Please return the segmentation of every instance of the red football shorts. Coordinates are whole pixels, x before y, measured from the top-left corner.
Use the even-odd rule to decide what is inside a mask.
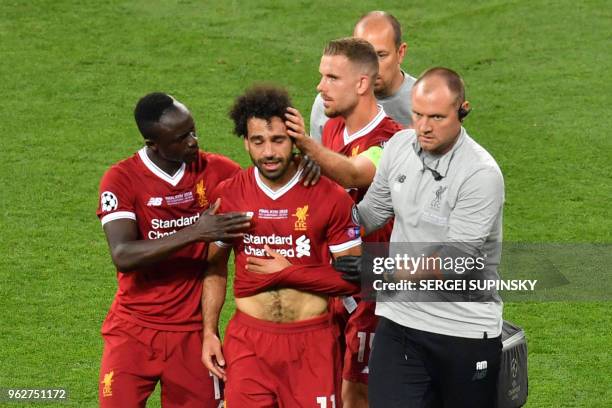
[[[227,366],[227,381],[225,387],[226,408],[261,408],[265,407],[296,408],[304,407],[329,408],[341,405],[339,400],[341,385],[337,374],[340,366],[340,356],[337,341],[337,331],[332,323],[328,314],[303,321],[287,323],[275,323],[254,318],[237,310],[227,327],[224,342],[224,355]]]
[[[370,353],[374,337],[375,330],[378,323],[378,318],[375,314],[375,302],[366,302],[354,297],[336,297],[331,300],[331,309],[333,317],[344,337],[341,343],[341,351],[343,354],[343,359],[342,378],[349,381],[368,384],[368,365]]]
[[[174,331],[161,331],[140,326],[119,318],[110,311],[102,327],[102,334],[104,341],[104,348],[100,370],[99,387],[99,401],[101,407],[113,407],[122,408],[145,407],[147,399],[154,389],[159,380],[161,384],[161,403],[164,408],[179,407],[217,408],[222,405],[222,385],[219,379],[211,375],[201,361],[202,343],[201,331],[178,332]]]

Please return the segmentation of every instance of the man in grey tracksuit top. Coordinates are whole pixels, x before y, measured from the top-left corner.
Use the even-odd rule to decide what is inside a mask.
[[[496,279],[501,250],[504,183],[502,174],[493,157],[470,137],[461,123],[469,111],[461,78],[453,71],[443,68],[435,68],[425,72],[417,81],[412,91],[413,129],[404,130],[396,134],[386,145],[372,185],[358,207],[361,221],[367,233],[383,225],[391,217],[396,217],[391,239],[392,243],[435,243],[442,253],[471,255],[486,254],[486,263],[481,275],[486,279]],[[376,312],[381,318],[375,337],[369,368],[370,374],[369,393],[370,407],[426,407],[435,402],[445,407],[477,407],[494,406],[496,377],[501,349],[502,303],[495,292],[486,302],[428,302],[390,301],[377,303]]]

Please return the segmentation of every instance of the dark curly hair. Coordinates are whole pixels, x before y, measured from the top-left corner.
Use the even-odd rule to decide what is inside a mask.
[[[274,117],[279,117],[284,121],[287,108],[293,106],[286,90],[280,87],[272,85],[258,85],[248,89],[243,95],[237,97],[229,113],[230,118],[234,121],[234,132],[237,136],[247,138],[247,123],[249,119],[254,117],[269,121]]]

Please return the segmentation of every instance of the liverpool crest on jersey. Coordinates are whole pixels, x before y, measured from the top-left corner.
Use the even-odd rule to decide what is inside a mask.
[[[109,373],[104,374],[103,380],[101,382],[103,385],[103,395],[104,397],[108,397],[112,396],[112,386],[114,371],[110,371]]]
[[[195,191],[198,204],[201,207],[206,207],[210,204],[209,203],[206,196],[206,189],[204,185],[204,180],[200,180],[196,185],[196,191]]]
[[[296,219],[294,226],[294,230],[297,231],[306,231],[307,229],[307,225],[306,220],[308,216],[308,212],[309,206],[307,205],[302,206],[304,207],[297,207],[295,213],[291,215],[297,218]]]

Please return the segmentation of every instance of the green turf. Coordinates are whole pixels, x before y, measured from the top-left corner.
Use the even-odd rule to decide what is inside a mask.
[[[232,134],[226,112],[234,97],[254,81],[272,81],[288,87],[298,108],[308,116],[318,77],[317,68],[322,48],[329,39],[350,34],[353,22],[365,11],[382,8],[395,14],[403,24],[410,49],[403,68],[415,75],[432,65],[447,65],[463,73],[474,110],[465,126],[498,160],[506,179],[505,240],[524,242],[611,243],[612,159],[610,100],[612,10],[608,1],[478,1],[306,2],[251,1],[205,2],[184,0],[166,1],[41,1],[9,0],[0,2],[0,131],[0,173],[2,177],[0,205],[0,387],[69,387],[70,406],[87,407],[96,405],[98,367],[102,344],[98,332],[115,290],[114,272],[96,213],[98,180],[109,165],[137,150],[142,142],[130,117],[136,99],[149,91],[162,90],[174,94],[193,110],[204,149],[225,154],[246,166],[248,162],[240,142]],[[562,302],[506,304],[505,316],[526,328],[530,350],[530,407],[602,407],[611,405],[611,335],[610,302]]]

